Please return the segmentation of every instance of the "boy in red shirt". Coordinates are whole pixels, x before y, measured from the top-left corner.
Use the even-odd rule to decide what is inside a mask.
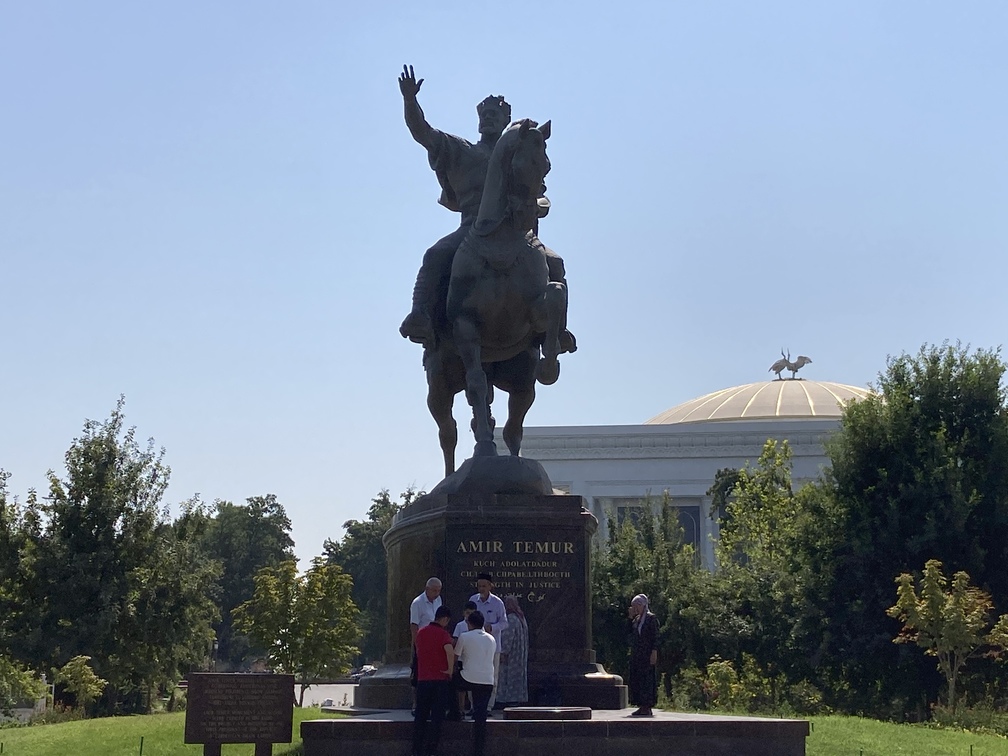
[[[452,639],[446,628],[451,618],[451,610],[441,605],[436,611],[434,621],[417,631],[415,643],[417,658],[416,708],[414,717],[413,756],[425,756],[436,752],[440,736],[441,726],[449,699],[452,672],[454,668],[454,655]],[[429,744],[423,751],[428,717],[431,721]]]

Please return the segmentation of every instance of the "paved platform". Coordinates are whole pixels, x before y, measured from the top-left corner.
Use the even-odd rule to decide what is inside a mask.
[[[594,710],[590,720],[572,721],[549,721],[505,720],[499,711],[487,722],[486,756],[624,756],[637,752],[655,756],[804,756],[809,725],[808,721],[656,711],[653,718],[630,717],[632,709],[619,710]],[[413,721],[408,710],[392,710],[366,714],[357,710],[356,716],[345,719],[310,720],[300,724],[305,756],[406,756],[410,753]],[[443,756],[470,756],[472,752],[472,722],[444,722],[439,752]]]

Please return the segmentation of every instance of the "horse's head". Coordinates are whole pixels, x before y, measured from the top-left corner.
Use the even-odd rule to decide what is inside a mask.
[[[531,229],[538,214],[538,199],[544,195],[543,179],[550,169],[550,162],[546,154],[546,145],[551,129],[549,120],[540,127],[528,118],[511,125],[500,137],[491,156],[483,195],[475,230],[479,235],[487,235],[494,232],[504,223],[523,233]]]
[[[514,153],[511,159],[510,195],[520,195],[522,202],[534,205],[544,192],[543,180],[551,166],[546,151],[546,141],[550,134],[550,122],[546,122],[542,127],[537,127],[533,121],[525,120],[517,126],[518,136]]]

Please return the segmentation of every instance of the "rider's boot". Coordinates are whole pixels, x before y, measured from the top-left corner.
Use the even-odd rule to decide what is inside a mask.
[[[413,294],[412,311],[406,316],[399,329],[402,336],[414,342],[427,346],[433,342],[434,334],[432,320],[429,314],[430,302],[433,297],[430,284],[422,267],[417,276]]]

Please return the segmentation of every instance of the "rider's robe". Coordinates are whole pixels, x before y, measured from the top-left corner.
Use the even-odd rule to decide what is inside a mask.
[[[428,151],[429,162],[437,177],[442,192],[439,203],[450,210],[462,214],[461,225],[470,225],[477,216],[484,187],[492,147],[478,142],[474,144],[460,137],[434,130],[431,147]]]

